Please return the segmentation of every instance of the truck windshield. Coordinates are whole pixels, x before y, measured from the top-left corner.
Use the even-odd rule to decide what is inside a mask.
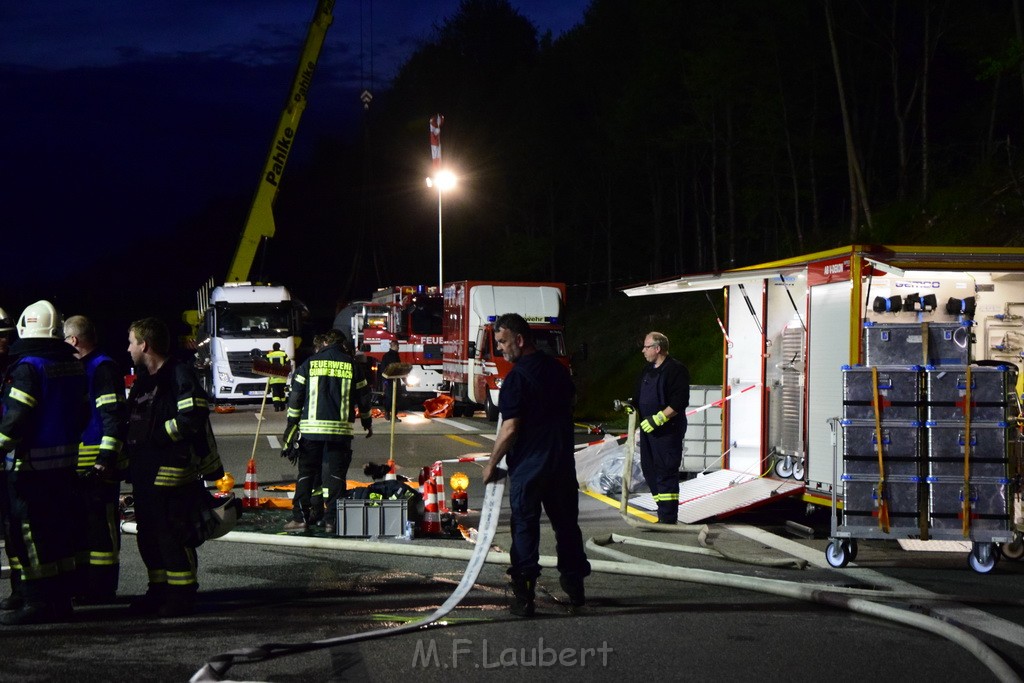
[[[293,335],[291,323],[292,319],[291,311],[292,307],[288,301],[276,304],[257,303],[249,304],[216,303],[217,335],[226,338],[278,338]]]
[[[407,320],[408,324],[405,334],[430,335],[442,335],[443,313],[443,300],[438,297],[415,297],[409,307]]]
[[[538,350],[542,350],[552,356],[561,357],[566,355],[563,333],[559,330],[541,329],[534,329],[535,344]]]

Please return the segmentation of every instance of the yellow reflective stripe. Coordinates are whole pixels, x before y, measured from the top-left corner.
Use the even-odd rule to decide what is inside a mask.
[[[80,451],[76,466],[80,469],[90,469],[95,466],[97,459],[97,453],[89,454],[84,454]]]
[[[193,585],[197,583],[196,575],[194,571],[188,571],[178,572],[168,570],[166,573],[168,586],[186,586]]]
[[[98,454],[100,450],[100,446],[97,444],[93,445],[89,445],[81,443],[78,448],[79,457],[90,455],[94,456]]]
[[[346,421],[345,422],[322,420],[301,420],[299,427],[300,431],[304,434],[350,435],[353,433],[352,424]]]
[[[37,400],[29,394],[17,388],[12,386],[8,395],[13,399],[30,407],[35,407],[37,404]]]
[[[195,406],[195,401],[193,397],[187,397],[189,398],[179,400],[177,403],[177,408],[179,411],[191,409]]]
[[[6,434],[0,433],[0,447],[4,447],[6,451],[7,450],[13,450],[13,445],[17,442]]]
[[[301,417],[301,409],[293,408],[289,407],[287,411],[287,418],[292,419]]]
[[[175,442],[181,441],[183,437],[180,433],[175,419],[173,418],[168,420],[164,424],[164,429],[170,439]]]
[[[295,375],[294,380],[292,380],[296,382],[303,385],[307,383],[306,381],[306,377],[301,375]]]
[[[157,486],[164,486],[173,487],[180,486],[195,480],[197,476],[197,472],[194,466],[184,468],[180,468],[165,466],[161,466],[157,473],[154,484]]]
[[[119,454],[123,447],[123,442],[115,437],[109,436],[102,436],[100,445],[101,449],[112,451]]]
[[[90,551],[88,560],[89,566],[112,566],[118,563],[118,554],[115,552]]]
[[[149,583],[154,584],[167,583],[167,574],[165,570],[159,569],[148,569],[148,579]]]
[[[120,395],[113,393],[99,396],[96,398],[95,403],[96,407],[100,408],[106,405],[117,403],[121,400]]]
[[[362,380],[356,384],[356,389],[361,389],[367,386],[367,382],[366,380]]]

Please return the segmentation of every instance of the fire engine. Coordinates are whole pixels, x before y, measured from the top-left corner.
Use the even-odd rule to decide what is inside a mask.
[[[442,347],[442,298],[436,287],[404,285],[384,287],[375,291],[370,300],[351,302],[336,318],[335,327],[350,332],[357,352],[366,362],[375,380],[375,388],[380,389],[378,366],[393,340],[398,342],[401,362],[412,365],[412,370],[405,379],[404,394],[412,399],[436,397],[441,385]]]
[[[444,387],[456,401],[456,414],[464,414],[482,406],[491,422],[497,420],[499,390],[511,367],[499,351],[494,341],[493,324],[501,314],[518,313],[524,317],[533,331],[537,348],[552,355],[568,367],[563,320],[565,285],[560,283],[461,281],[446,284],[444,291]]]

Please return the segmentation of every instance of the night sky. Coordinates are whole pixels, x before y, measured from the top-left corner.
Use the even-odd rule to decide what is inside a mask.
[[[205,253],[202,239],[183,245],[182,226],[201,213],[216,215],[219,204],[249,202],[296,66],[316,0],[202,0],[109,2],[62,0],[56,3],[6,3],[0,11],[0,95],[5,103],[0,178],[3,200],[0,278],[0,305],[16,316],[24,306],[39,298],[51,298],[66,314],[83,313],[107,320],[128,320],[154,311],[169,317],[190,304],[196,287],[208,276],[222,278],[229,263]],[[321,136],[343,137],[356,131],[361,112],[358,94],[365,87],[380,93],[416,46],[431,37],[433,29],[458,10],[458,0],[338,1],[286,175],[304,164]],[[556,37],[582,20],[585,3],[520,0],[511,3],[543,33]],[[216,227],[229,237],[239,234],[241,223]],[[429,156],[425,110],[423,152],[425,163]]]

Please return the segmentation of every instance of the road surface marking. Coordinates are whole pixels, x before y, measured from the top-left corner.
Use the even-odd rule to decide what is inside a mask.
[[[281,448],[281,445],[276,435],[267,435],[267,439],[269,443],[271,448],[276,450]]]
[[[477,427],[473,425],[466,425],[454,420],[445,418],[432,418],[432,421],[457,428],[466,431],[478,431]]]
[[[471,446],[480,446],[481,444],[477,442],[471,440],[457,435],[449,434],[446,437],[460,443]]]

